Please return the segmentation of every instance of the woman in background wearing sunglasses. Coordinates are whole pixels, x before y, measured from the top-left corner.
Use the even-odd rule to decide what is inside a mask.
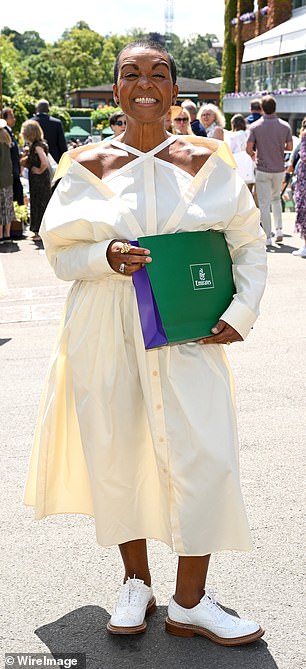
[[[115,112],[111,115],[109,120],[109,124],[113,132],[115,137],[123,133],[126,127],[126,118],[125,114],[121,111],[116,111],[118,112]]]
[[[193,135],[190,120],[190,115],[188,111],[177,105],[171,108],[172,116],[172,120],[173,134],[184,135]]]

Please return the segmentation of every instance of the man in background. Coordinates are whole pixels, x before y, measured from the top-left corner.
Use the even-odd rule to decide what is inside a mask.
[[[252,158],[256,150],[256,191],[260,212],[261,224],[266,234],[266,246],[272,245],[271,217],[270,210],[271,206],[276,235],[276,242],[283,242],[282,219],[282,211],[280,195],[284,174],[284,151],[292,151],[293,145],[291,129],[288,123],[278,118],[276,114],[276,101],[274,97],[268,95],[262,98],[262,106],[263,114],[260,119],[250,125],[246,151]]]
[[[5,130],[7,131],[10,136],[11,140],[11,156],[13,172],[13,197],[14,201],[17,201],[18,205],[24,205],[24,200],[23,189],[20,178],[20,162],[19,149],[17,141],[15,137],[12,129],[16,122],[13,110],[8,107],[4,107],[2,114],[3,118],[6,122]]]
[[[206,137],[207,135],[206,131],[204,127],[197,118],[197,108],[194,102],[189,99],[185,99],[182,103],[181,107],[187,110],[190,116],[191,124],[192,133],[198,136]]]
[[[255,99],[251,101],[250,106],[250,113],[246,118],[246,122],[249,126],[250,125],[260,119],[262,115],[262,109],[261,100],[259,99]]]
[[[49,151],[56,163],[58,163],[63,153],[67,151],[67,146],[61,121],[49,115],[49,101],[42,99],[38,101],[36,108],[36,115],[32,118],[39,123],[43,131],[44,135],[49,147]]]

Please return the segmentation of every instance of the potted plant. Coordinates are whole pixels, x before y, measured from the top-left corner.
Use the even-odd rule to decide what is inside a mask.
[[[11,224],[11,238],[18,239],[22,238],[24,232],[24,228],[28,221],[28,213],[26,205],[20,205],[14,200],[14,205],[15,219]]]

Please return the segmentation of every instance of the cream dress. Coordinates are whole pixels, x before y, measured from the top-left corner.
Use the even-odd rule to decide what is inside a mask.
[[[68,297],[42,400],[26,488],[25,503],[36,507],[36,518],[58,513],[82,513],[95,515],[97,541],[105,547],[141,538],[155,538],[173,547],[179,555],[202,555],[222,549],[246,550],[252,546],[240,487],[234,392],[230,369],[222,346],[191,343],[145,351],[132,279],[114,272],[106,260],[106,250],[111,240],[119,238],[134,240],[137,236],[211,229],[224,231],[232,255],[237,293],[222,317],[245,337],[256,319],[266,277],[266,259],[263,234],[259,226],[259,216],[247,187],[236,174],[230,152],[224,143],[193,137],[194,142],[211,147],[215,151],[195,177],[158,157],[159,152],[177,138],[172,136],[146,154],[113,139],[111,143],[132,154],[135,159],[102,181],[81,165],[66,156],[66,171],[47,208],[41,230],[48,258],[57,276],[63,280],[74,281]]]

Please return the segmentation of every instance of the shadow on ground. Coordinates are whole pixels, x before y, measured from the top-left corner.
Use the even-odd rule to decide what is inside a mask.
[[[226,648],[209,641],[203,637],[184,638],[168,635],[164,629],[164,622],[167,612],[166,607],[158,607],[156,613],[147,619],[148,626],[145,634],[131,636],[111,636],[105,628],[110,615],[103,609],[97,606],[85,606],[69,613],[56,621],[38,628],[35,632],[52,653],[86,653],[86,669],[159,669],[164,666],[168,669],[225,669],[277,669],[277,665],[269,652],[267,645],[262,639],[250,645],[233,648]]]
[[[9,242],[7,242],[0,245],[0,253],[13,253],[17,252],[21,250],[19,245],[16,240],[12,240]]]

